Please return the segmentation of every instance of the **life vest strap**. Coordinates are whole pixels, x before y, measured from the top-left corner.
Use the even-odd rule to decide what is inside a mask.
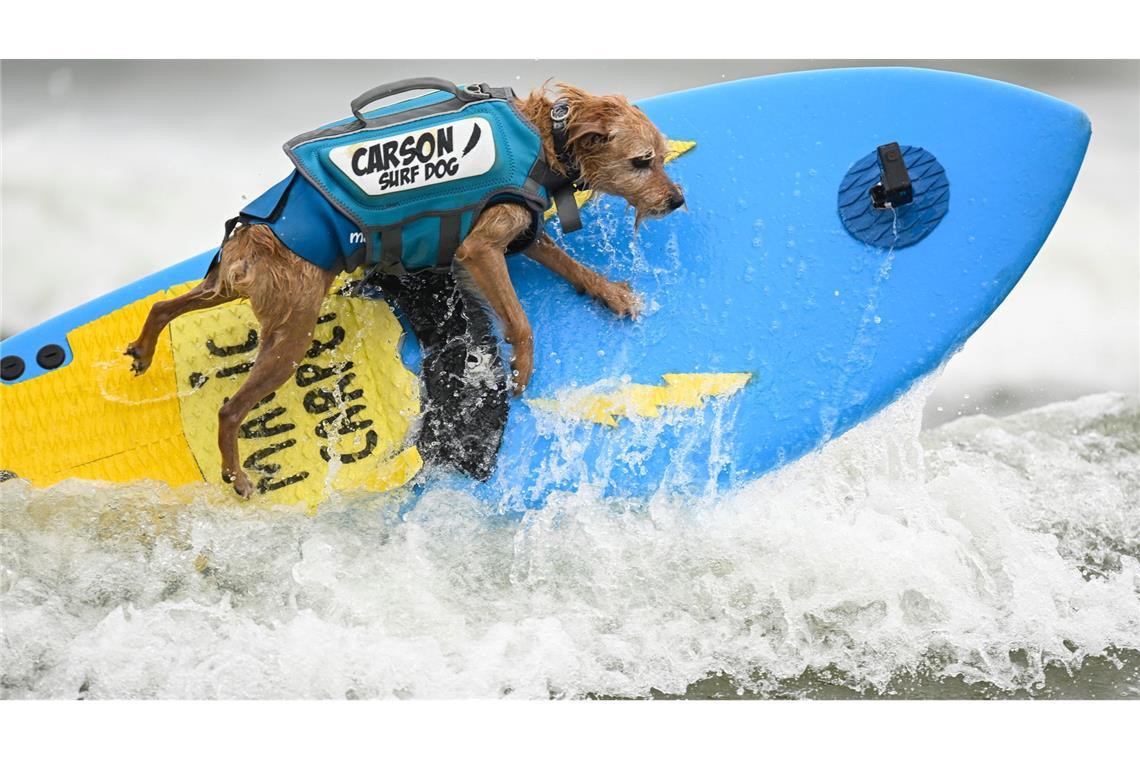
[[[436,268],[445,269],[449,267],[461,242],[460,236],[461,228],[461,214],[455,213],[441,216],[439,227],[439,244]]]
[[[402,226],[393,226],[380,229],[381,255],[379,265],[379,271],[386,273],[400,275],[406,274],[402,261],[403,239]]]
[[[567,99],[563,98],[555,102],[550,112],[552,123],[552,139],[557,159],[564,169],[566,180],[578,190],[588,190],[588,185],[582,177],[580,168],[570,149],[568,132],[567,127],[570,114],[570,107]]]
[[[575,198],[575,189],[573,184],[565,183],[554,190],[552,194],[563,233],[571,233],[583,229],[579,210]]]

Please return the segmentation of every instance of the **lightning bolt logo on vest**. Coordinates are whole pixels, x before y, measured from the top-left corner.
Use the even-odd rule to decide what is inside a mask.
[[[421,188],[437,184],[481,175],[489,171],[495,163],[496,151],[492,128],[483,117],[473,117],[449,123],[360,143],[343,146],[330,151],[329,160],[362,191],[371,196]]]

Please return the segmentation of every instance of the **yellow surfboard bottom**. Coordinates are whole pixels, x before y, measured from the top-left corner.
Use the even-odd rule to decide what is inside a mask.
[[[175,486],[202,481],[221,483],[216,417],[223,402],[241,386],[258,352],[257,322],[247,304],[241,301],[182,316],[161,334],[150,369],[143,376],[134,376],[123,350],[137,335],[152,304],[188,291],[196,282],[188,282],[128,304],[70,332],[67,337],[74,358],[68,365],[27,381],[0,386],[0,467],[43,487],[71,477],[121,482],[150,477]],[[272,503],[316,503],[329,492],[361,488],[381,492],[407,483],[423,466],[418,451],[405,440],[420,409],[419,380],[404,367],[398,352],[402,328],[385,302],[330,295],[325,301],[312,346],[289,382],[261,402],[244,421],[239,438],[240,459],[261,492],[273,493]]]

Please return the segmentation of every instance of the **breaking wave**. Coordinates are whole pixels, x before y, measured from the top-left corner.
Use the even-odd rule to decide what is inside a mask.
[[[111,485],[72,480],[44,490],[16,480],[0,483],[0,596],[3,636],[0,694],[8,698],[388,698],[655,696],[1140,696],[1140,400],[1120,393],[1091,396],[998,419],[976,415],[924,432],[920,422],[932,379],[881,414],[818,452],[738,491],[697,500],[662,495],[643,502],[604,500],[586,492],[553,496],[542,510],[512,517],[459,492],[431,487],[409,505],[375,496],[336,497],[311,516],[290,508],[235,504],[222,490],[202,485],[174,489],[152,482]]]

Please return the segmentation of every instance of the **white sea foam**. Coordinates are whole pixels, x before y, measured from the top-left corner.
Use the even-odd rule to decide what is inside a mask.
[[[588,493],[564,494],[519,520],[488,516],[495,508],[452,491],[430,490],[402,520],[390,502],[340,499],[310,518],[292,510],[236,505],[207,486],[173,490],[149,482],[113,486],[71,481],[43,491],[11,480],[2,487],[3,696],[9,697],[529,697],[681,693],[710,674],[725,674],[734,687],[778,694],[782,682],[819,673],[856,688],[886,689],[901,676],[917,673],[1009,690],[1042,684],[1047,667],[1078,667],[1086,657],[1140,649],[1140,401],[1124,395],[1099,395],[1002,419],[973,417],[920,434],[926,386],[820,452],[736,493],[696,502],[664,497],[638,503],[599,500]],[[1140,695],[1134,672],[1123,676],[1116,695]]]

